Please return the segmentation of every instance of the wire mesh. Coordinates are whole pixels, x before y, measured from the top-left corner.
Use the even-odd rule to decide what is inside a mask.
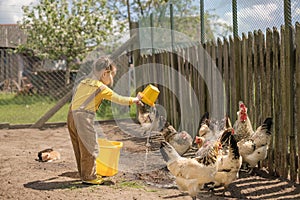
[[[189,36],[192,40],[201,41],[201,22],[200,3],[203,2],[204,11],[203,15],[204,21],[204,25],[205,41],[209,40],[226,37],[233,35],[233,16],[234,16],[232,3],[233,1],[207,0],[199,1],[190,1],[190,5],[184,7],[179,3],[183,1],[172,0],[167,4],[152,12],[152,16],[146,17],[140,20],[140,27],[154,27],[171,29],[171,23],[173,23],[174,30]],[[285,23],[284,18],[284,1],[262,0],[254,0],[250,1],[246,0],[237,0],[237,20],[238,36],[242,36],[243,33],[253,32],[255,30],[260,30],[265,33],[266,29],[274,27],[280,28]],[[291,22],[293,25],[298,21],[300,21],[300,1],[296,0],[290,0],[291,10]],[[173,19],[170,19],[170,4],[173,4]]]

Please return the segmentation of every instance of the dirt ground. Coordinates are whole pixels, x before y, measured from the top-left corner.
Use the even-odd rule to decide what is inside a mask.
[[[99,129],[103,131],[102,135],[112,140],[122,141],[124,145],[121,152],[119,167],[119,172],[116,176],[106,178],[109,184],[98,186],[88,186],[82,184],[77,174],[75,160],[68,132],[66,127],[54,128],[42,130],[36,129],[4,129],[0,130],[0,199],[61,199],[65,200],[88,199],[88,200],[99,199],[117,200],[124,199],[140,200],[149,199],[161,199],[180,200],[191,199],[186,193],[182,193],[177,189],[172,176],[168,171],[159,153],[158,146],[154,140],[153,145],[148,153],[145,144],[145,137],[140,137],[136,134],[130,134],[137,129],[137,125],[124,121],[122,130],[113,122],[107,122],[99,124]],[[256,170],[255,175],[250,175],[243,173],[240,174],[240,178],[230,185],[229,190],[222,196],[223,187],[211,192],[205,189],[199,193],[198,199],[211,199],[215,200],[222,199],[300,199],[300,187],[285,180],[268,175],[267,170]],[[49,147],[53,148],[61,153],[61,159],[50,163],[40,162],[36,161],[38,152]]]

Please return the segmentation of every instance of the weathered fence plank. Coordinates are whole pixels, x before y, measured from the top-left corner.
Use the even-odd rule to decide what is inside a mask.
[[[285,43],[287,38],[285,36],[285,28],[281,26],[281,36],[280,63],[280,74],[281,78],[280,82],[281,82],[280,86],[281,86],[280,90],[281,98],[281,115],[281,124],[280,129],[285,131],[281,131],[282,137],[281,136],[282,142],[282,157],[281,161],[282,169],[280,176],[284,178],[288,178],[288,173],[289,169],[287,155],[288,157],[288,138],[289,134],[287,130],[288,130],[288,123],[289,125],[288,118],[288,114],[287,107],[288,109],[287,88],[287,84],[286,63],[286,57],[285,59],[286,54]]]
[[[194,47],[190,47],[190,52],[191,66],[191,83],[193,98],[191,99],[192,101],[192,108],[194,104],[195,105],[199,105],[197,98],[194,98],[198,96],[198,72],[196,66],[197,61],[197,57],[196,53],[197,51],[196,46],[192,46]],[[189,134],[192,134],[192,136],[195,136],[197,132],[197,126],[194,125],[198,123],[195,123],[196,116],[198,115],[199,111],[200,110],[193,109],[193,122],[190,124],[192,132]]]
[[[254,34],[254,56],[253,54],[254,60],[253,59],[254,65],[253,71],[254,95],[254,106],[253,110],[254,114],[254,118],[252,119],[251,119],[253,127],[257,127],[258,118],[259,112],[259,106],[260,108],[259,101],[260,89],[259,70],[259,36],[257,31],[255,31]]]
[[[237,104],[234,102],[237,102],[237,98],[236,87],[237,89],[236,82],[236,64],[235,60],[236,58],[234,40],[231,36],[229,39],[229,49],[230,47],[229,54],[229,71],[230,93],[231,91],[230,98],[230,109],[231,111],[230,118],[234,119],[236,116],[236,112],[233,112],[234,108],[236,108]]]
[[[176,115],[176,111],[173,109],[177,109],[172,106],[173,104],[174,99],[172,99],[173,95],[172,92],[172,88],[168,88],[168,93],[167,108],[169,109],[168,116],[170,119],[171,124],[177,127],[177,124],[175,124],[175,119],[174,115]],[[171,77],[170,70],[166,70],[166,80],[167,85],[171,85]],[[169,53],[165,53],[164,56],[166,60],[164,61],[166,64],[166,66],[170,66],[170,57]]]
[[[217,41],[217,60],[216,65],[217,63],[217,69],[223,78],[223,48],[222,42],[219,38]],[[220,98],[222,96],[218,96],[217,99],[218,104],[217,107],[218,111],[219,109],[222,110],[226,115],[226,112],[225,107],[221,107],[221,105],[225,105],[226,107],[225,100],[226,96],[224,99]],[[224,92],[224,79],[223,79],[222,80],[222,87],[217,87],[217,93],[218,95],[222,94],[226,94]],[[222,101],[224,102],[221,102]]]
[[[275,122],[272,130],[274,143],[274,173],[278,176],[281,172],[282,164],[281,166],[282,152],[280,150],[282,146],[281,145],[282,139],[281,141],[282,135],[280,130],[281,120],[281,108],[280,79],[281,81],[280,72],[280,44],[279,33],[278,31],[275,27],[273,30],[273,76],[274,98],[274,105],[273,116],[274,122]]]
[[[211,90],[212,83],[212,79],[211,62],[211,51],[212,45],[210,41],[205,47],[206,52],[205,59],[205,74],[208,79],[206,79],[207,90],[206,91],[206,108],[211,114],[211,104],[212,98],[211,93],[208,92]]]
[[[289,146],[289,160],[290,168],[289,175],[291,180],[295,182],[297,180],[297,176],[295,162],[296,153],[295,134],[293,127],[294,127],[294,96],[293,98],[294,92],[294,59],[293,61],[294,55],[294,45],[293,28],[286,25],[285,30],[286,38],[285,47],[286,51],[285,55],[286,77],[286,86],[287,84],[286,92],[287,96],[286,103],[288,125],[286,130],[288,134]]]
[[[258,64],[259,62],[259,68],[258,72],[260,83],[260,93],[258,94],[259,108],[258,112],[259,112],[258,118],[257,125],[256,127],[260,126],[267,116],[266,111],[266,106],[267,108],[266,101],[267,95],[266,86],[267,82],[266,71],[266,66],[264,56],[265,58],[265,39],[264,35],[261,30],[258,31],[259,39],[259,45],[258,43],[259,51],[259,58]]]
[[[204,62],[205,52],[203,47],[200,43],[197,47],[198,52],[198,67],[200,74],[199,88],[200,90],[199,102],[200,106],[200,111],[199,115],[202,116],[206,110],[205,97],[206,97],[205,93],[206,95],[205,89],[206,91],[206,84],[204,80],[205,66],[205,60]]]
[[[248,53],[248,42],[247,38],[245,34],[242,35],[241,50],[242,50],[241,53],[242,60],[241,67],[242,68],[241,71],[242,72],[241,75],[242,75],[240,79],[241,89],[241,99],[239,100],[243,100],[248,106],[248,92],[247,94],[248,88],[248,83],[247,79],[248,73],[248,61],[247,57]]]
[[[230,77],[229,76],[230,71],[229,66],[229,43],[227,39],[225,37],[224,40],[223,54],[224,60],[224,74],[225,86],[226,104],[226,112],[228,116],[230,116],[231,119],[236,119],[231,117],[232,115],[230,107],[230,98],[231,94],[229,81],[228,81]]]
[[[182,49],[179,49],[177,52],[177,57],[178,71],[179,75],[182,75],[183,71],[182,73],[182,66],[184,61],[182,57],[183,53],[182,55]],[[178,86],[178,90],[181,91],[183,90],[182,83],[183,85],[182,81],[182,80],[183,79],[179,78]],[[183,100],[183,98],[181,94],[178,98],[179,98],[179,102],[182,102]]]
[[[262,102],[264,106],[265,110],[264,108],[265,115],[263,116],[263,120],[267,117],[272,117],[272,108],[273,110],[272,97],[273,90],[272,83],[272,62],[273,62],[271,58],[272,54],[272,50],[273,34],[271,30],[267,28],[266,37],[266,46],[265,57],[266,55],[265,64],[265,78],[264,76],[266,88],[265,86],[265,92],[262,93],[266,96]],[[274,148],[273,143],[274,137],[271,137],[270,147],[268,151],[268,158],[264,164],[264,166],[267,166],[271,173],[272,171],[273,173],[273,150]]]
[[[258,109],[257,116],[256,127],[260,126],[262,123],[264,119],[265,111],[265,105],[263,105],[263,101],[262,99],[263,95],[265,96],[264,92],[266,91],[265,87],[266,85],[265,80],[265,65],[264,61],[265,45],[265,40],[264,35],[260,29],[258,32],[258,60],[259,66],[258,73],[260,90],[257,96],[259,104],[258,103],[259,106],[255,109]]]
[[[242,42],[240,38],[241,37],[235,37],[234,40],[234,48],[235,60],[234,58],[235,66],[235,82],[236,88],[235,86],[236,94],[236,98],[234,104],[235,108],[237,106],[239,101],[242,100],[243,86],[243,70],[244,66],[242,64]]]
[[[300,24],[298,21],[296,24],[295,30],[296,28],[295,35],[295,44],[296,48],[295,55],[295,84],[296,88],[295,95],[295,119],[296,120],[300,118]],[[300,180],[300,171],[299,173],[300,161],[299,157],[300,153],[300,125],[299,120],[298,123],[295,123],[295,133],[297,137],[298,157],[297,155],[298,161],[298,166],[297,164],[298,172],[298,180]]]
[[[248,84],[248,94],[247,92],[248,98],[248,104],[245,105],[248,105],[248,115],[252,121],[253,124],[255,114],[254,109],[254,90],[253,71],[253,64],[254,46],[254,38],[252,33],[250,31],[248,34],[248,42],[247,67],[247,78],[245,78]]]
[[[178,102],[176,94],[175,94],[173,90],[172,94],[173,100],[173,104],[172,104],[175,115],[174,116],[174,123],[177,127],[179,125],[180,121],[178,113],[178,111],[181,105]],[[177,72],[178,70],[178,65],[176,57],[176,54],[174,52],[170,52],[172,53],[169,53],[171,57],[171,67],[172,65]],[[175,76],[172,79],[172,84],[174,85],[174,89],[175,91],[179,91],[178,76],[177,74],[172,74]]]
[[[211,72],[211,98],[211,111],[216,108],[217,110],[218,104],[217,99],[219,98],[215,95],[216,89],[217,91],[216,82],[217,84],[216,75],[216,45],[215,41],[212,41],[211,44],[211,60],[210,64]],[[217,117],[222,117],[220,116],[214,116]],[[213,108],[214,106],[215,108]]]

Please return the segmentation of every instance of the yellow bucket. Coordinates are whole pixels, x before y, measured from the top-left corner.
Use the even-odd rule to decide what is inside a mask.
[[[157,87],[154,86],[150,84],[142,91],[144,92],[139,92],[139,93],[142,98],[141,100],[148,105],[153,107],[154,105],[154,103],[157,99],[160,92]]]
[[[97,174],[104,176],[112,176],[118,173],[118,168],[120,153],[121,148],[123,147],[123,142],[111,141],[104,139],[98,139],[99,149],[99,154],[96,160],[96,170]]]

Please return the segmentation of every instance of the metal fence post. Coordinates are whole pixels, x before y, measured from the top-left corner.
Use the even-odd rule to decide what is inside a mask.
[[[200,19],[201,31],[200,29],[201,33],[201,43],[202,45],[205,41],[205,33],[204,18],[204,0],[200,0]]]
[[[237,13],[237,0],[232,0],[232,11],[233,15],[232,13],[233,17],[233,33],[234,37],[237,37],[238,35],[238,28]]]

